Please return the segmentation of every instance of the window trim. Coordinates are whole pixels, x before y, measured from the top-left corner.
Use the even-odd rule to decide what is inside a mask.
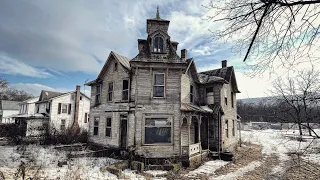
[[[173,126],[174,116],[170,114],[171,115],[167,114],[168,115],[160,114],[162,115],[158,114],[160,115],[149,115],[147,116],[143,115],[142,132],[141,130],[142,136],[142,145],[145,146],[172,146],[174,142],[174,129],[173,131],[174,127]],[[154,118],[165,118],[170,120],[171,122],[171,138],[171,142],[169,143],[157,143],[149,144],[145,143],[145,125],[146,119],[151,119]]]
[[[94,117],[93,122],[93,136],[99,136],[99,129],[100,121],[100,117]],[[97,129],[98,127],[97,134],[95,134],[95,128],[97,127]],[[98,124],[97,126],[95,124],[96,119],[98,119],[97,123],[98,121]]]
[[[165,53],[165,42],[163,37],[159,35],[155,35],[157,36],[154,36],[152,44],[152,52],[155,53]],[[162,51],[158,51],[160,48],[161,50],[160,45],[161,45],[159,41],[158,43],[158,47],[156,51],[155,50],[156,46],[155,48],[155,43],[157,38],[160,38],[162,41]]]
[[[102,84],[97,84],[96,89],[95,102],[95,104],[100,104],[101,102],[101,96]],[[98,93],[97,89],[98,91],[98,86],[100,90],[100,92]],[[97,97],[99,96],[99,101],[97,101],[98,98]]]
[[[68,114],[68,105],[70,104],[66,103],[61,103],[61,114]],[[63,108],[64,104],[66,107],[66,112],[63,112]]]
[[[227,118],[225,121],[225,134],[226,138],[229,138],[229,123]]]
[[[112,117],[110,116],[108,117],[106,117],[105,121],[106,119],[105,124],[105,137],[108,138],[112,138]],[[107,136],[106,131],[107,133],[106,129],[109,128],[110,128],[110,136]],[[107,126],[107,120],[110,119],[110,126]]]
[[[108,94],[107,98],[108,103],[109,102],[113,102],[114,98],[114,82],[110,81],[109,83],[108,81],[108,93],[107,96]],[[112,84],[112,91],[109,91],[109,85]],[[110,92],[112,94],[112,98],[110,101],[109,96]]]
[[[166,73],[164,72],[155,72],[153,73],[152,86],[152,98],[157,99],[162,99],[166,98]],[[164,87],[163,96],[164,97],[158,97],[154,96],[154,88],[155,86],[159,86],[162,87],[162,86]],[[155,85],[155,78],[156,74],[163,74],[164,80],[164,84],[162,85]]]
[[[122,79],[122,94],[121,101],[128,102],[130,99],[130,79],[129,78],[126,78]],[[126,90],[123,89],[123,83],[126,79],[128,82],[128,89]],[[128,91],[128,99],[124,100],[123,97],[123,93],[124,91]]]
[[[194,95],[194,89],[195,89],[193,85],[194,84],[190,84],[190,92],[189,93],[190,103],[194,103],[195,98]],[[192,93],[191,91],[192,89]]]
[[[66,129],[66,119],[60,119],[60,131],[65,131]],[[62,129],[62,122],[64,122],[64,129]]]

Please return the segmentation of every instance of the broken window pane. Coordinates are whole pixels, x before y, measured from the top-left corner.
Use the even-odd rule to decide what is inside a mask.
[[[164,86],[154,86],[153,96],[156,97],[164,97]]]

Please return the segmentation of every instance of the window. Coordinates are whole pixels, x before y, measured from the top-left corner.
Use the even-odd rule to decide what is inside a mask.
[[[228,103],[227,94],[227,89],[224,89],[224,93],[225,99],[224,97],[225,103],[226,107]]]
[[[235,120],[232,120],[232,133],[234,137],[235,135]]]
[[[105,133],[106,137],[111,137],[111,118],[107,118],[106,121],[106,126]]]
[[[225,120],[225,134],[228,139],[229,135],[229,132],[228,129],[229,131],[228,126],[228,120]]]
[[[75,100],[75,94],[72,94],[71,96],[71,100]]]
[[[61,121],[60,129],[61,131],[65,131],[66,127],[66,121],[67,120],[63,119]]]
[[[190,102],[193,103],[194,101],[194,93],[193,95],[194,91],[193,85],[190,85]]]
[[[118,70],[118,63],[116,61],[114,64],[114,72]]]
[[[109,82],[111,83],[108,83],[108,101],[112,101],[113,99],[113,82]]]
[[[67,113],[67,111],[68,105],[66,104],[62,104],[62,113]]]
[[[146,118],[145,121],[145,144],[165,143],[171,143],[171,123],[168,118]]]
[[[154,82],[153,93],[153,97],[164,97],[164,91],[165,87],[164,83],[165,83],[164,75],[166,74],[162,73],[157,73],[155,74],[154,75]]]
[[[231,92],[231,105],[233,109],[234,107],[234,94],[235,93]]]
[[[88,115],[89,114],[85,113],[84,123],[87,123],[88,121]]]
[[[99,127],[99,119],[100,118],[96,117],[94,119],[94,130],[93,135],[96,135],[94,136],[98,135]]]
[[[162,53],[164,50],[163,43],[163,39],[160,37],[155,37],[153,47],[153,52],[157,52]]]
[[[213,87],[208,87],[210,88],[206,88],[206,96],[207,104],[214,104],[214,98]]]
[[[82,96],[80,96],[80,100],[82,100]]]
[[[129,100],[129,80],[123,80],[123,85],[122,96],[122,100]]]
[[[100,97],[101,93],[101,85],[97,85],[96,88],[96,96],[95,100],[96,104],[100,103],[101,101],[101,95]]]

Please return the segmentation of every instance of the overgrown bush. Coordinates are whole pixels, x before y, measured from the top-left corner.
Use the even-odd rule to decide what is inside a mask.
[[[51,132],[47,134],[45,139],[44,144],[48,145],[57,144],[63,144],[82,143],[87,143],[88,141],[88,135],[87,131],[73,130],[75,129],[69,128],[65,130],[60,132],[59,132],[56,130],[55,129],[51,130]]]
[[[0,124],[0,137],[4,137],[8,138],[10,142],[17,144],[19,144],[21,142],[22,134],[21,134],[22,132],[17,124]]]

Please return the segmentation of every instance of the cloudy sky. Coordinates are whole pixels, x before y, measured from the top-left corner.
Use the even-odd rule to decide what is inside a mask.
[[[148,1],[138,0],[97,0],[93,1],[85,0],[54,0],[0,0],[0,76],[8,80],[14,88],[21,89],[38,96],[41,89],[60,91],[66,91],[73,90],[77,84],[83,85],[86,80],[92,80],[96,78],[111,50],[133,59],[137,53],[137,39],[146,38],[146,19],[155,17],[157,5],[159,6],[161,18],[170,20],[169,34],[171,39],[179,42],[178,55],[181,49],[186,48],[190,57],[194,57],[197,67],[201,71],[221,67],[221,60],[228,59],[228,64],[235,67],[238,83],[241,93],[237,98],[259,97],[266,96],[266,90],[270,85],[269,77],[263,76],[252,79],[244,75],[245,64],[241,62],[243,57],[238,54],[233,53],[231,48],[232,42],[226,43],[218,43],[210,40],[210,30],[220,26],[204,19],[209,12],[201,5],[209,5],[209,0],[196,0],[180,1],[174,0],[158,1],[152,0]]]

